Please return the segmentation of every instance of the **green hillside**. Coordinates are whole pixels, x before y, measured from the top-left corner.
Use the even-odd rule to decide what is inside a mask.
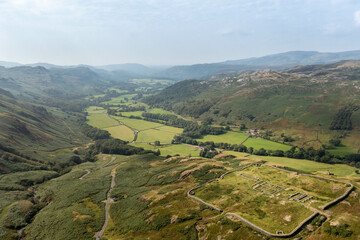
[[[159,107],[181,115],[194,117],[200,120],[211,119],[221,125],[237,125],[244,124],[249,128],[268,129],[294,136],[298,144],[309,147],[308,141],[312,141],[312,145],[318,147],[328,142],[331,137],[345,136],[343,131],[351,131],[358,135],[356,129],[360,129],[360,118],[357,110],[360,105],[360,61],[349,61],[326,65],[302,66],[282,71],[274,71],[270,70],[241,72],[228,75],[218,75],[206,80],[186,80],[175,84],[165,89],[158,94],[143,99],[143,101],[153,107]],[[356,148],[355,143],[351,147]]]

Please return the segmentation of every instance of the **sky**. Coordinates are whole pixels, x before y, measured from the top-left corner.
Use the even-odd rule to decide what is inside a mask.
[[[305,50],[328,52],[335,52],[353,50],[360,50],[360,0],[0,0],[0,60],[27,63],[45,62],[62,65],[86,64],[95,65],[130,63],[139,63],[147,65],[173,65],[215,62],[261,56],[288,51]]]

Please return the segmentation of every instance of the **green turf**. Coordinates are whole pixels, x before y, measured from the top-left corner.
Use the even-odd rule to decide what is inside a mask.
[[[112,119],[105,113],[97,113],[93,114],[89,114],[87,118],[88,120],[88,124],[95,127],[100,128],[106,128],[119,125],[118,124],[118,122],[116,120]]]
[[[127,117],[134,116],[141,117],[143,112],[144,111],[136,111],[132,112],[121,112],[121,115]]]
[[[171,143],[172,140],[176,134],[180,134],[182,133],[182,129],[168,126],[164,126],[162,127],[151,129],[149,129],[139,132],[138,137],[136,141],[139,142],[149,142],[153,143],[155,141],[159,141],[162,143]]]
[[[344,156],[349,154],[353,154],[357,151],[352,148],[348,146],[338,146],[340,147],[335,147],[335,149],[333,149],[327,150],[332,154],[338,156]]]
[[[92,106],[88,107],[85,111],[89,113],[87,114],[102,113],[106,113],[106,110],[104,108],[95,106]]]
[[[106,130],[110,133],[112,137],[120,139],[126,141],[132,141],[134,138],[134,134],[133,130],[132,130],[124,125],[119,125],[117,126],[106,128],[103,129]]]
[[[267,150],[281,150],[285,151],[290,150],[292,146],[287,145],[271,141],[258,137],[256,138],[248,138],[244,143],[244,145],[248,147],[252,147],[257,150],[258,149],[263,148]]]
[[[149,111],[150,113],[159,114],[164,114],[173,115],[177,115],[173,113],[162,109],[160,108],[154,108]]]
[[[248,138],[249,135],[245,133],[241,132],[240,132],[229,131],[224,134],[218,135],[208,135],[196,140],[204,142],[207,141],[212,141],[216,143],[224,142],[225,143],[235,144],[239,144],[243,143],[243,145],[257,149],[263,148],[267,150],[281,150],[285,151],[290,149],[292,147],[287,145],[271,141],[258,137],[256,137]]]
[[[188,155],[195,156],[199,156],[200,150],[199,150],[196,148],[186,145],[181,144],[177,144],[175,145],[170,145],[163,148],[160,148],[161,155],[165,156],[168,155],[174,155],[179,154],[182,156],[190,156]]]
[[[318,171],[321,172],[325,172],[329,171],[333,173],[338,176],[358,176],[355,172],[356,168],[354,168],[344,164],[336,164],[332,165],[313,161],[298,159],[289,158],[281,157],[259,156],[252,155],[248,158],[255,159],[261,159],[267,161],[272,162],[286,166],[291,168],[305,171],[310,172],[314,172]]]
[[[155,128],[163,126],[162,124],[138,119],[132,119],[124,117],[114,117],[126,125],[130,127],[141,131],[142,130],[148,129]]]
[[[200,139],[198,139],[196,140],[203,141],[212,141],[217,143],[224,142],[222,143],[238,144],[242,143],[249,135],[245,133],[229,131],[224,134],[218,135],[208,135],[204,136]]]

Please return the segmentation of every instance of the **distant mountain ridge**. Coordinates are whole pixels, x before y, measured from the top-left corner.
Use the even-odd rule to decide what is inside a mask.
[[[263,66],[294,65],[303,65],[324,64],[346,60],[360,60],[360,50],[355,51],[351,51],[332,53],[325,53],[314,51],[292,51],[283,53],[268,55],[263,57],[243,59],[237,60],[230,60],[220,63],[227,65],[229,64],[234,65],[250,65]]]
[[[171,67],[147,66],[136,63],[114,64],[99,66],[80,65],[68,66],[62,66],[46,63],[23,64],[12,62],[6,62],[0,61],[0,66],[9,67],[24,66],[30,66],[35,67],[40,66],[49,69],[57,68],[58,69],[82,67],[86,67],[103,76],[113,80],[125,81],[134,78],[159,78],[176,80],[193,79],[206,79],[214,74],[227,73],[235,71],[250,70],[258,70],[267,69],[280,70],[300,65],[327,64],[347,60],[360,60],[360,50],[351,51],[328,53],[313,51],[293,51],[269,55],[261,57],[223,61],[225,62],[185,65],[180,65]]]
[[[206,79],[213,74],[228,73],[233,71],[250,70],[258,70],[267,69],[280,70],[300,65],[327,64],[347,60],[360,60],[360,50],[352,51],[333,53],[324,53],[313,51],[295,51],[269,55],[263,57],[235,60],[231,60],[223,62],[207,64],[186,65],[182,66],[175,66],[158,73],[157,76],[171,78],[175,80],[181,80],[194,78],[197,79]]]
[[[10,92],[14,95],[33,98],[36,96],[42,96],[46,95],[52,97],[62,96],[68,98],[71,96],[81,96],[94,91],[101,86],[106,85],[107,81],[103,79],[100,75],[90,69],[85,67],[67,68],[53,68],[49,69],[39,66],[35,67],[27,66],[18,66],[16,67],[8,68],[0,67],[0,88]]]

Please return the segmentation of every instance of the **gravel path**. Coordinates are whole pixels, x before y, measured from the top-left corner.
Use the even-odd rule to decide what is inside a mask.
[[[104,233],[109,220],[109,217],[110,203],[114,202],[113,201],[111,197],[111,193],[113,188],[115,187],[116,167],[111,171],[111,176],[112,178],[110,188],[107,194],[107,198],[105,208],[105,221],[101,230],[96,235],[96,240],[102,239],[101,238]]]
[[[86,173],[80,177],[79,178],[80,180],[84,179],[82,178],[88,175],[89,173],[90,175],[90,170],[86,169],[86,171],[85,169]]]

